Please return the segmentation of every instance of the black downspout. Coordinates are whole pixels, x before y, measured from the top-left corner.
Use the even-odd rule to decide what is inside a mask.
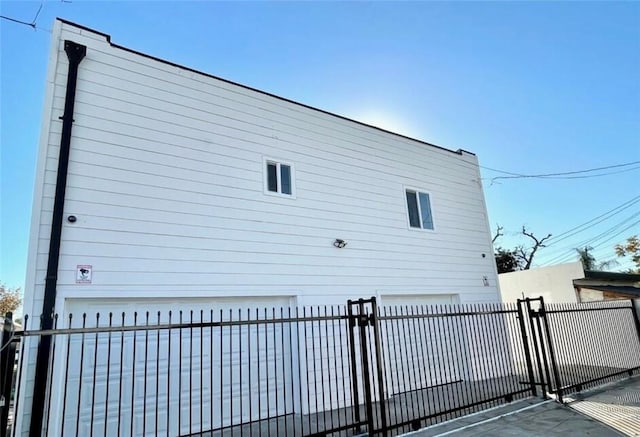
[[[47,270],[44,293],[44,301],[41,316],[41,329],[51,329],[53,325],[53,314],[57,291],[57,285],[59,258],[67,177],[75,100],[78,66],[86,54],[86,46],[78,44],[72,41],[65,40],[64,48],[69,61],[64,113],[60,118],[63,122],[60,145],[55,196],[53,211]],[[29,435],[39,437],[42,433],[49,368],[51,336],[45,335],[40,338],[37,353],[31,418]]]

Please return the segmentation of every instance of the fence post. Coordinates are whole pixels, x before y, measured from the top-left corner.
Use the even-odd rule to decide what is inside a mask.
[[[12,313],[8,312],[4,318],[1,343],[0,358],[0,403],[1,407],[0,420],[0,437],[5,437],[7,433],[8,416],[10,407],[14,365],[15,355],[15,347],[12,342],[13,338],[13,328]]]
[[[542,295],[540,298],[540,313],[543,319],[543,322],[548,345],[550,358],[555,381],[556,382],[558,401],[562,404],[562,388],[556,359],[551,337],[550,328],[548,321],[546,309]]]
[[[383,356],[381,351],[380,340],[378,325],[378,311],[376,297],[371,297],[372,309],[371,322],[373,326],[374,341],[375,347],[377,370],[379,401],[379,409],[381,421],[381,431],[383,436],[387,436],[387,424],[386,405],[384,395],[384,386],[383,361],[382,363]]]
[[[630,299],[632,313],[639,341],[640,341],[640,320],[638,317],[638,315],[636,307],[636,303],[634,299]]]
[[[546,390],[545,386],[546,386],[545,382],[551,382],[545,379],[545,374],[543,371],[543,360],[546,365],[546,354],[544,350],[543,340],[541,338],[541,345],[538,344],[538,337],[541,337],[539,323],[534,323],[532,319],[536,317],[536,322],[539,322],[533,310],[531,306],[531,299],[526,297],[525,301],[527,309],[527,313],[530,323],[534,351],[536,355],[536,361],[538,373],[540,380],[541,387],[543,398],[547,398]],[[536,326],[539,329],[536,331]]]
[[[352,306],[354,302],[351,300],[347,300],[348,322],[349,330],[350,352],[350,360],[352,379],[352,402],[355,415],[355,419],[358,424],[356,430],[357,434],[361,432],[360,424],[361,420],[359,397],[358,388],[357,363],[356,361],[355,340],[354,330],[356,326],[356,317],[354,316]]]
[[[365,406],[367,414],[367,419],[368,435],[373,435],[374,430],[373,411],[373,399],[371,387],[371,379],[369,365],[369,352],[367,349],[367,329],[369,322],[369,317],[366,312],[365,307],[365,300],[361,298],[358,301],[359,308],[358,319],[358,323],[360,334],[361,357],[362,363],[363,381],[365,401]]]
[[[517,305],[518,317],[520,324],[521,333],[523,341],[527,370],[531,387],[532,395],[537,397],[537,393],[534,375],[533,371],[533,367],[531,358],[530,347],[526,331],[526,327],[523,313],[522,308],[523,301],[521,299],[517,299]]]

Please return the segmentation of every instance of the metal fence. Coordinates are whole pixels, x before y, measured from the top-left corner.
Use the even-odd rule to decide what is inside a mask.
[[[583,390],[616,378],[632,375],[640,370],[640,324],[633,302],[628,300],[586,303],[546,304],[542,298],[522,300],[529,314],[528,325],[532,338],[530,347],[533,352],[533,365],[536,370],[537,384],[541,385],[544,391],[557,396],[561,402],[564,395]]]
[[[639,370],[640,351],[637,321],[629,303],[545,307],[541,298],[509,304],[379,307],[373,299],[350,301],[344,306],[298,307],[156,313],[81,314],[54,318],[54,329],[42,330],[26,316],[24,332],[12,332],[10,321],[6,322],[0,362],[2,393],[33,389],[21,379],[29,363],[23,359],[16,379],[6,354],[20,337],[21,347],[49,335],[53,339],[46,393],[32,393],[45,398],[45,411],[41,411],[42,435],[61,436],[255,436],[396,435],[532,395],[563,394],[609,377]],[[10,420],[16,410],[20,415],[19,392],[1,410]]]

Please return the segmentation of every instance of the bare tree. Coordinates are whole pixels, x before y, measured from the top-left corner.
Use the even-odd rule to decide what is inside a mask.
[[[548,234],[545,238],[539,238],[534,235],[533,232],[528,232],[524,225],[522,229],[522,234],[528,237],[533,241],[533,245],[526,249],[522,244],[516,248],[516,256],[520,261],[523,266],[521,270],[526,270],[530,269],[532,262],[537,251],[541,248],[546,247],[544,242],[550,238],[551,238],[552,234]]]
[[[497,224],[496,234],[493,236],[492,243],[495,243],[498,238],[504,235],[502,232],[504,228],[502,226],[498,225]]]

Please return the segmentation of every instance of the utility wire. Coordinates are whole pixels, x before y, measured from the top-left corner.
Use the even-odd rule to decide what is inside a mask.
[[[9,21],[28,26],[36,30],[40,28],[37,25],[37,20],[41,12],[43,7],[44,1],[41,1],[41,2],[37,11],[34,17],[31,22],[28,22],[21,20],[16,19],[8,16],[0,15],[0,18]],[[41,29],[44,30],[46,29]]]
[[[594,175],[583,175],[586,173],[589,173],[616,168],[626,167],[640,164],[640,160],[631,162],[595,168],[575,171],[553,173],[537,174],[522,174],[500,171],[509,175],[507,176],[497,176],[491,179],[493,180],[527,178],[580,178],[604,176],[619,173],[617,172],[611,172]],[[627,169],[622,171],[628,171],[640,169],[640,167],[635,167],[632,169]],[[495,169],[489,169],[493,171],[498,171]],[[578,177],[573,175],[582,175]]]
[[[569,255],[574,253],[576,247],[580,248],[591,245],[603,237],[611,233],[616,231],[619,227],[638,216],[640,212],[636,212],[622,221],[617,223],[599,234],[568,246],[563,247],[552,259],[543,264],[555,263],[568,257]]]
[[[558,234],[552,237],[547,245],[549,247],[572,236],[587,230],[600,223],[614,216],[631,207],[640,201],[640,194],[626,202],[588,221],[566,231],[560,234]]]
[[[603,246],[605,244],[610,244],[610,241],[615,238],[632,228],[640,224],[640,220],[637,220],[626,227],[620,230],[615,234],[608,237],[604,240],[598,244],[594,245],[582,245],[578,247],[590,247],[592,253]],[[571,253],[563,257],[559,260],[553,263],[559,263],[568,261],[575,257],[575,249]],[[636,216],[640,214],[640,213],[635,215]]]
[[[639,215],[640,215],[639,211],[626,219],[592,238],[587,239],[571,246],[565,247],[566,250],[543,264],[553,264],[571,259],[575,253],[575,249],[591,246],[594,248],[600,247],[600,246],[613,238],[609,235],[617,230],[622,226]],[[598,245],[594,243],[599,242]]]
[[[547,261],[543,262],[541,265],[545,266],[565,261],[572,258],[576,248],[580,248],[588,246],[593,246],[594,249],[600,247],[604,244],[610,241],[621,233],[640,223],[640,220],[633,223],[614,235],[610,235],[619,230],[619,228],[640,215],[640,210],[597,235],[581,241],[571,246],[565,246],[560,254],[556,255]]]
[[[586,175],[574,176],[552,176],[541,178],[542,179],[583,179],[600,177],[629,172],[631,171],[640,170],[640,166],[630,168],[597,174]]]

